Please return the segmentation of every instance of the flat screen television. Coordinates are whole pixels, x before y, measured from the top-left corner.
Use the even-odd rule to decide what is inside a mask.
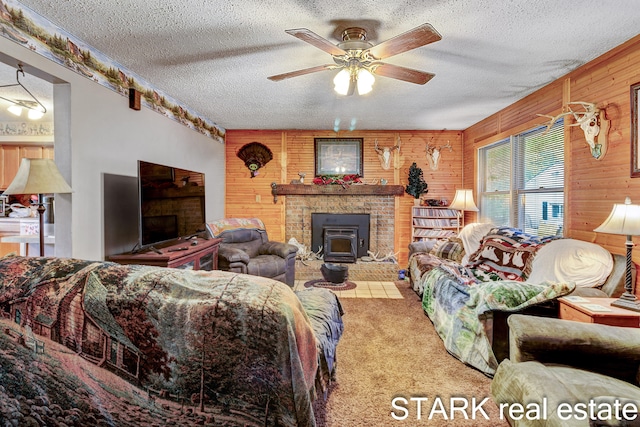
[[[156,246],[182,238],[190,237],[205,230],[205,177],[203,173],[139,160],[138,164],[139,204],[139,243],[141,248]]]

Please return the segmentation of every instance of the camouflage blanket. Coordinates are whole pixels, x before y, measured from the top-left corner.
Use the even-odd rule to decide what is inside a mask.
[[[0,421],[24,425],[97,425],[120,426],[157,425],[260,425],[315,426],[312,404],[317,389],[335,368],[335,347],[342,332],[341,309],[336,296],[322,289],[307,290],[301,299],[285,284],[265,278],[219,271],[195,271],[57,258],[27,258],[14,256],[0,259]]]
[[[569,293],[575,289],[574,284],[548,282],[537,284],[509,280],[482,282],[470,279],[464,269],[452,269],[439,266],[427,271],[420,280],[423,289],[422,302],[423,309],[430,319],[448,351],[457,358],[490,376],[494,374],[498,364],[483,324],[484,314],[493,311],[516,312],[526,307],[548,301]]]

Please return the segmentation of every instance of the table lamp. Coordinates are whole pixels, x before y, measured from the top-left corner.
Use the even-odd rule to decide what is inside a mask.
[[[598,227],[593,231],[604,233],[613,234],[626,235],[626,259],[625,282],[625,291],[618,300],[614,301],[611,305],[617,307],[636,311],[640,311],[640,305],[634,293],[634,287],[631,270],[632,262],[633,235],[640,235],[640,205],[631,204],[630,198],[626,197],[624,204],[614,204],[613,208],[608,218]]]
[[[20,194],[38,194],[38,202],[33,204],[37,204],[37,210],[39,214],[39,232],[40,256],[44,256],[44,220],[43,215],[46,210],[43,199],[43,194],[60,193],[71,193],[72,189],[64,179],[53,160],[49,159],[33,159],[23,158],[15,177],[3,194],[5,195]]]
[[[473,196],[473,191],[469,189],[457,189],[453,201],[449,206],[449,210],[450,209],[458,210],[458,221],[457,232],[460,233],[460,225],[462,213],[464,211],[473,211],[477,212],[479,210],[474,201]]]

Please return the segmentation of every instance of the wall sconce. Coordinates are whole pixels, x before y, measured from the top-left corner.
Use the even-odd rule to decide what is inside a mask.
[[[29,119],[33,120],[37,120],[43,117],[47,110],[41,102],[19,81],[19,76],[21,72],[24,77],[25,74],[22,67],[22,64],[18,64],[18,68],[16,72],[16,83],[4,85],[0,85],[0,89],[12,87],[21,87],[33,100],[15,99],[11,99],[6,97],[0,96],[0,98],[13,104],[8,107],[8,111],[17,116],[22,114],[23,109],[27,109]]]

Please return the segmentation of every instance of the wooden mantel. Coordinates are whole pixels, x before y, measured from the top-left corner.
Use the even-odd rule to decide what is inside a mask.
[[[380,185],[354,184],[343,187],[342,185],[317,185],[313,184],[309,185],[305,184],[277,184],[274,182],[271,184],[273,197],[276,204],[278,195],[348,195],[359,196],[364,195],[399,196],[403,196],[405,188],[401,185]]]

